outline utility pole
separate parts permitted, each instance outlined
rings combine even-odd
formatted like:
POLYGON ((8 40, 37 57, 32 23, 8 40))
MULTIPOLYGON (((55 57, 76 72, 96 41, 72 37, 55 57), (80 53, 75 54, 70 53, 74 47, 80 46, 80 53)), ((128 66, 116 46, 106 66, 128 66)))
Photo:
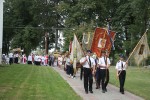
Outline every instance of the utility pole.
POLYGON ((46 32, 45 35, 45 53, 47 56, 48 52, 48 44, 49 46, 48 42, 49 36, 48 38, 49 34, 49 33, 46 32))
POLYGON ((3 36, 3 0, 0 0, 0 65, 2 62, 2 50, 3 36))
MULTIPOLYGON (((58 48, 58 29, 57 29, 59 26, 58 27, 59 22, 58 21, 59 17, 58 12, 54 12, 56 13, 56 25, 57 28, 54 30, 56 31, 55 40, 55 50, 59 49, 58 48)), ((59 1, 57 0, 56 1, 56 6, 57 6, 59 1)))

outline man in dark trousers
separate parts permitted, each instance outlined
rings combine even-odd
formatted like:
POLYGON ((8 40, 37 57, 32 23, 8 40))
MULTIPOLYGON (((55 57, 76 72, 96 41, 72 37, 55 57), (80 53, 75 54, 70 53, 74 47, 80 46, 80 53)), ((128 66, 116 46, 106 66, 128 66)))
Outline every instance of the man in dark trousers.
POLYGON ((102 55, 100 59, 99 57, 98 65, 99 71, 99 75, 97 83, 98 81, 98 85, 100 85, 100 81, 102 85, 102 93, 103 93, 107 92, 107 88, 106 88, 109 81, 109 73, 110 61, 107 55, 106 56, 106 51, 102 51, 102 55))
POLYGON ((91 94, 92 93, 93 93, 92 87, 93 83, 93 75, 91 74, 94 74, 95 70, 95 62, 93 58, 91 56, 91 52, 92 54, 91 50, 87 50, 87 54, 86 57, 82 57, 80 60, 80 64, 83 66, 84 76, 84 86, 85 92, 87 95, 89 90, 91 94))
POLYGON ((126 69, 128 65, 128 63, 124 61, 124 55, 122 54, 119 55, 120 60, 117 62, 116 67, 117 73, 117 77, 119 77, 120 89, 120 91, 123 95, 124 93, 124 86, 126 75, 126 69))

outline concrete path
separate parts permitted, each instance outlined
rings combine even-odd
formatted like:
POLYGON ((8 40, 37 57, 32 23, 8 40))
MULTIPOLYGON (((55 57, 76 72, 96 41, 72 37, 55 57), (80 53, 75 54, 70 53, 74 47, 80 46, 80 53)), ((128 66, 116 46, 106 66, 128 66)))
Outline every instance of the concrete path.
POLYGON ((83 100, 145 100, 142 98, 137 96, 126 91, 125 90, 125 94, 121 94, 119 91, 119 88, 116 87, 110 84, 107 87, 107 91, 109 92, 103 93, 101 92, 101 88, 99 89, 95 89, 96 86, 94 82, 93 87, 93 92, 95 93, 91 94, 92 93, 85 94, 83 83, 83 80, 80 80, 79 73, 79 71, 77 74, 75 79, 69 78, 69 76, 65 74, 67 73, 63 72, 65 71, 57 67, 53 67, 53 69, 57 71, 62 77, 63 79, 67 81, 70 86, 72 87, 75 92, 83 98, 83 100))

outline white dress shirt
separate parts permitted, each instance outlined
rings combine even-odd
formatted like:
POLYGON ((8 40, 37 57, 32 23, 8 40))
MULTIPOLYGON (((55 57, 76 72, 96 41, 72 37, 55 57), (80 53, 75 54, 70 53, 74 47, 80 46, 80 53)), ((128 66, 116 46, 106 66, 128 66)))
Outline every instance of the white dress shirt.
POLYGON ((126 62, 119 60, 116 65, 116 69, 120 71, 122 70, 126 70, 127 65, 126 62), (122 66, 122 62, 123 64, 123 69, 122 66))
POLYGON ((90 56, 91 63, 91 67, 89 65, 89 56, 85 56, 87 57, 83 57, 80 59, 80 63, 84 62, 87 58, 88 62, 87 60, 82 66, 85 68, 92 68, 94 65, 95 67, 95 60, 91 57, 90 56))
MULTIPOLYGON (((104 66, 106 66, 105 60, 104 60, 104 56, 100 57, 102 58, 99 58, 98 64, 104 66)), ((107 66, 109 64, 110 66, 111 62, 110 64, 110 59, 107 57, 105 57, 106 60, 107 58, 106 62, 107 60, 107 66)), ((107 69, 103 67, 101 68, 100 66, 100 69, 107 69)))

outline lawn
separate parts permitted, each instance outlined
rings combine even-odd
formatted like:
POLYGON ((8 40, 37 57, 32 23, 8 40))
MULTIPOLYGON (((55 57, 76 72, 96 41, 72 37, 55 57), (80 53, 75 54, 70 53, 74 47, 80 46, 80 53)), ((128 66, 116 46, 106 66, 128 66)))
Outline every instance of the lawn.
POLYGON ((14 65, 1 66, 0 64, 0 100, 81 100, 81 97, 76 94, 66 81, 65 81, 61 78, 59 74, 50 67, 37 66, 17 64, 12 64, 14 65))
MULTIPOLYGON (((149 96, 150 90, 150 69, 148 68, 144 68, 132 67, 128 66, 130 67, 127 70, 126 79, 125 86, 125 90, 126 90, 137 95, 142 97, 147 100, 150 100, 150 94, 149 96)), ((118 86, 119 86, 119 81, 116 77, 116 71, 114 67, 111 67, 110 72, 110 83, 115 85, 118 86)))

